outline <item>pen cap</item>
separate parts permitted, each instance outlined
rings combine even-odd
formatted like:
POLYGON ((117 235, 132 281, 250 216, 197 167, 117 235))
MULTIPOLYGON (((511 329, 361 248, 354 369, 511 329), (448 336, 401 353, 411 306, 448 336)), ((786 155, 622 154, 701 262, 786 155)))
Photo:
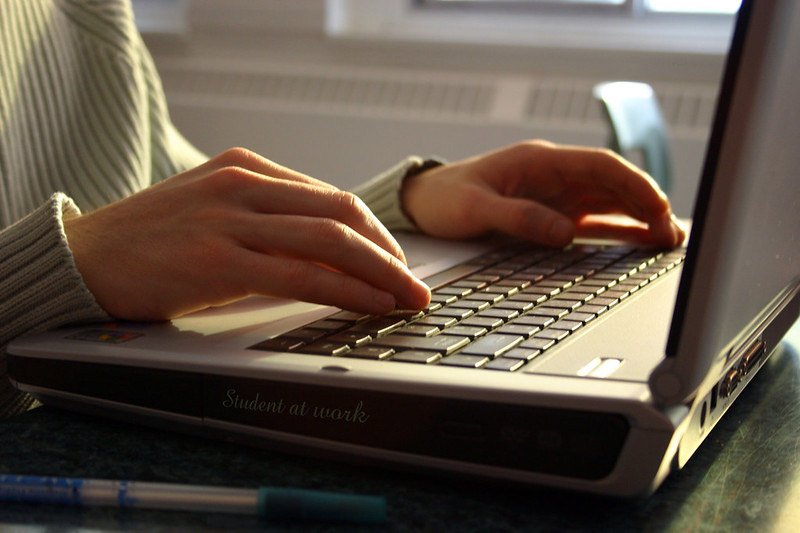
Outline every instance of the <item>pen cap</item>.
POLYGON ((386 502, 383 497, 345 494, 310 490, 287 488, 263 487, 259 490, 258 499, 258 510, 260 515, 269 519, 282 520, 297 520, 331 522, 372 523, 383 523, 386 518, 386 502))

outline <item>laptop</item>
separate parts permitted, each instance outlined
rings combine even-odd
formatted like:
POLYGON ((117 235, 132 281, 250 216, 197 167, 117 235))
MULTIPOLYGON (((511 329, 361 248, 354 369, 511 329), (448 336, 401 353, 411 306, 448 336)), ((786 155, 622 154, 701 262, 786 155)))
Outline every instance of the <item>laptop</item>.
POLYGON ((399 236, 416 273, 434 287, 434 301, 424 312, 375 317, 293 301, 257 297, 161 323, 120 323, 80 325, 15 340, 8 348, 8 372, 14 385, 48 404, 230 440, 395 465, 619 496, 648 495, 672 472, 682 467, 768 359, 800 314, 800 156, 795 145, 800 138, 800 104, 795 92, 800 83, 800 4, 792 0, 744 0, 725 71, 687 248, 657 250, 616 243, 578 242, 563 250, 533 248, 514 241, 446 242, 411 234, 399 236))

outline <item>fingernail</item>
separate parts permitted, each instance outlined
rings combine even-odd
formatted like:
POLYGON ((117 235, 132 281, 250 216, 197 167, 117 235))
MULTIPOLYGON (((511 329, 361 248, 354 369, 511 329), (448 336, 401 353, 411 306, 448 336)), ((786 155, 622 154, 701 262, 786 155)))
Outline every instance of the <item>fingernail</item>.
POLYGON ((414 309, 420 309, 428 305, 430 301, 430 288, 423 282, 413 275, 411 277, 413 285, 410 291, 403 295, 402 302, 405 308, 414 309))
POLYGON ((681 243, 678 241, 680 240, 678 228, 676 227, 674 223, 670 223, 670 233, 672 237, 672 246, 676 246, 681 243))
POLYGON ((396 306, 396 299, 392 294, 382 291, 377 291, 373 301, 375 308, 375 314, 384 314, 392 311, 396 306))
POLYGON ((570 243, 574 236, 574 227, 572 223, 564 219, 558 218, 551 225, 548 236, 551 244, 558 246, 563 246, 570 243))
POLYGON ((676 246, 682 244, 686 237, 686 233, 683 227, 675 216, 673 214, 672 219, 673 228, 676 234, 676 246))

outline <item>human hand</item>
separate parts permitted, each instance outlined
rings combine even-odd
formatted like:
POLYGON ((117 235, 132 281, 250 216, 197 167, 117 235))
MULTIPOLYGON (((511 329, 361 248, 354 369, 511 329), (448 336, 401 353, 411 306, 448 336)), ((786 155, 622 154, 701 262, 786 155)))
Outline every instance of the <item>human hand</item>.
POLYGON ((65 231, 79 272, 101 306, 114 317, 132 320, 166 319, 211 306, 220 305, 255 294, 285 297, 370 313, 386 313, 397 307, 422 308, 429 302, 429 289, 409 273, 401 247, 356 196, 281 166, 243 149, 231 149, 201 165, 101 209, 64 221, 65 231))
POLYGON ((575 236, 622 239, 673 247, 683 241, 685 233, 673 215, 667 197, 647 174, 609 150, 557 145, 543 141, 530 141, 513 145, 490 153, 431 169, 406 180, 401 192, 403 208, 421 229, 430 235, 447 238, 464 238, 477 237, 493 231, 500 231, 543 245, 566 246, 575 236), (614 213, 627 215, 641 222, 634 224, 616 219, 602 219, 591 215, 614 213))

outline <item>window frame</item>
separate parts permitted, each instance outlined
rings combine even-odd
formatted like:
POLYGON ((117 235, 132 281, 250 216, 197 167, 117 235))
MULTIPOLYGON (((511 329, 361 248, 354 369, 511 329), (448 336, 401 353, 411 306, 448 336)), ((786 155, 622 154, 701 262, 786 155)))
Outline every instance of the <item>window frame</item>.
POLYGON ((433 4, 418 0, 326 0, 326 30, 330 36, 414 41, 426 41, 477 44, 495 44, 551 48, 660 52, 721 55, 726 53, 735 20, 735 15, 700 13, 659 13, 643 11, 640 0, 625 0, 621 5, 557 5, 551 1, 530 7, 511 0, 499 2, 497 6, 475 5, 469 2, 455 2, 451 5, 433 4))

